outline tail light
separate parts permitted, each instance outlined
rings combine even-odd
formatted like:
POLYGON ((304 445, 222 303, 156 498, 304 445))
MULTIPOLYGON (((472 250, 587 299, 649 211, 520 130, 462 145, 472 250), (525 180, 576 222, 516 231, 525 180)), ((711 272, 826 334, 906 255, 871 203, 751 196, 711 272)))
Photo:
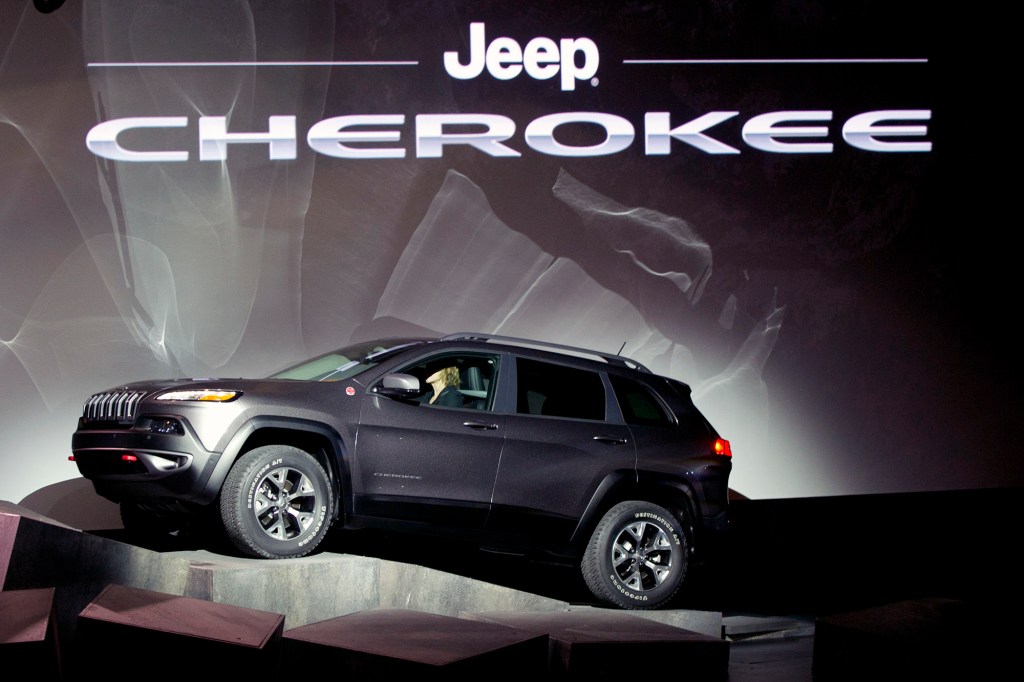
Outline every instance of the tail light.
POLYGON ((713 452, 717 455, 728 457, 732 457, 731 445, 728 440, 717 438, 713 445, 713 452))

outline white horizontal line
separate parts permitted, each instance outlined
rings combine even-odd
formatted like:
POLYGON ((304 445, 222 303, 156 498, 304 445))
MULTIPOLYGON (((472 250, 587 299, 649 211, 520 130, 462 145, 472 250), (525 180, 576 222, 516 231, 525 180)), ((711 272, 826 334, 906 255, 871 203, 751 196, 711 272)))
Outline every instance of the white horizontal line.
POLYGON ((236 61, 234 62, 90 62, 86 66, 103 68, 118 67, 260 67, 264 66, 285 67, 334 66, 413 66, 418 65, 419 61, 309 61, 305 62, 297 61, 236 61))
POLYGON ((881 63, 885 64, 904 63, 928 63, 926 58, 878 58, 872 59, 856 58, 854 59, 641 59, 623 60, 623 64, 874 64, 881 63))

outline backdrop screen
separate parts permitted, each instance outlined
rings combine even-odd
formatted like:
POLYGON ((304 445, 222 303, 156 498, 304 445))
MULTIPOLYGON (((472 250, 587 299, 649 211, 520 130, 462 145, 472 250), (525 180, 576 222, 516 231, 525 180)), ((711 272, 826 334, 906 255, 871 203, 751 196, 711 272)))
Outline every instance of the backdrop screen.
POLYGON ((1021 485, 1021 431, 1008 306, 1016 289, 1003 187, 993 167, 1000 126, 983 124, 985 89, 962 52, 938 51, 954 20, 925 2, 529 2, 69 1, 49 12, 28 1, 0 4, 0 499, 17 500, 78 474, 66 458, 82 403, 91 393, 130 381, 167 376, 263 376, 304 357, 374 336, 481 331, 621 352, 692 386, 695 402, 734 448, 733 490, 750 498, 802 497, 1021 485))

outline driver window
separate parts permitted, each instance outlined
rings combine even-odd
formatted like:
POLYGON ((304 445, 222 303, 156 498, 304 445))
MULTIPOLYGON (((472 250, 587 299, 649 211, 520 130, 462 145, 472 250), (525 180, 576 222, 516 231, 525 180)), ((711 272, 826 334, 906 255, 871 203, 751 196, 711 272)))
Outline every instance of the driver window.
POLYGON ((427 406, 484 410, 491 410, 493 405, 498 364, 498 356, 466 354, 447 354, 442 356, 435 356, 398 371, 418 377, 421 387, 420 404, 427 406))

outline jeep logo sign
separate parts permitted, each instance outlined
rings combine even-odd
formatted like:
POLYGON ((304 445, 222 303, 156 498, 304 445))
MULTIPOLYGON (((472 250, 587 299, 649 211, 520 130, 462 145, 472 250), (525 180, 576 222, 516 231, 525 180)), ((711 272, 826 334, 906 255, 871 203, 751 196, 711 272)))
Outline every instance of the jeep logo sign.
POLYGON ((540 80, 550 79, 560 72, 562 91, 573 91, 577 81, 590 79, 596 74, 600 60, 597 45, 590 38, 564 38, 558 43, 548 37, 535 37, 523 47, 514 39, 507 37, 497 37, 487 45, 485 35, 485 24, 481 22, 470 23, 468 63, 461 63, 457 51, 445 51, 444 56, 444 66, 448 74, 455 78, 464 80, 476 78, 486 69, 492 77, 502 80, 511 80, 525 70, 530 77, 540 80))

